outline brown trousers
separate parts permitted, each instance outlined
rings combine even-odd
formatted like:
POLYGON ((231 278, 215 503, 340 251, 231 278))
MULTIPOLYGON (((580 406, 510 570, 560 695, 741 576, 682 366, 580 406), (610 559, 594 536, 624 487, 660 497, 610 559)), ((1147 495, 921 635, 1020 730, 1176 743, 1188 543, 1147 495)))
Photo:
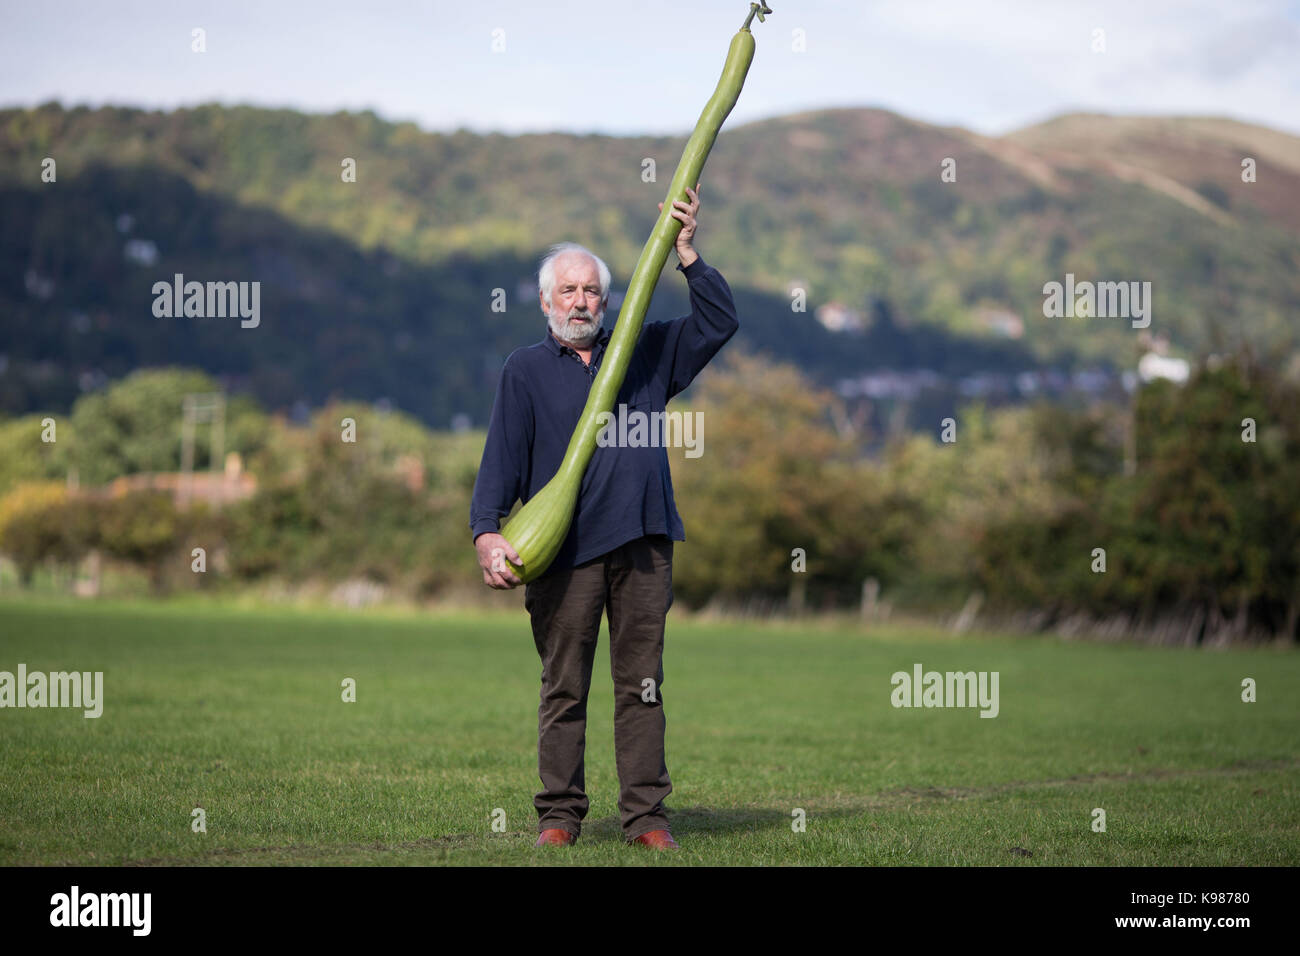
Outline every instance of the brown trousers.
POLYGON ((612 675, 615 689, 614 728, 621 826, 626 840, 668 825, 663 801, 672 789, 665 758, 665 719, 662 696, 665 617, 673 601, 671 575, 673 542, 666 534, 640 537, 572 569, 551 569, 525 587, 525 605, 531 619, 535 644, 542 662, 539 720, 538 766, 542 789, 533 799, 539 815, 538 831, 557 827, 578 835, 589 808, 584 772, 587 702, 602 614, 608 608, 612 675))

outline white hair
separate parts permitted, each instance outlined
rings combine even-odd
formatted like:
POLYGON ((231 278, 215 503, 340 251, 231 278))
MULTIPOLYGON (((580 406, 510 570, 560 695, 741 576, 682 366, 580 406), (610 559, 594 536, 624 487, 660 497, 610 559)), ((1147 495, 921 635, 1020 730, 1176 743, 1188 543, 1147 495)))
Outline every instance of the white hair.
POLYGON ((555 263, 561 257, 575 253, 587 256, 596 263, 600 284, 600 295, 602 304, 607 296, 611 282, 611 273, 604 261, 583 246, 572 242, 563 242, 553 245, 541 262, 538 274, 538 286, 546 305, 541 307, 544 314, 552 303, 552 296, 555 284, 555 263))

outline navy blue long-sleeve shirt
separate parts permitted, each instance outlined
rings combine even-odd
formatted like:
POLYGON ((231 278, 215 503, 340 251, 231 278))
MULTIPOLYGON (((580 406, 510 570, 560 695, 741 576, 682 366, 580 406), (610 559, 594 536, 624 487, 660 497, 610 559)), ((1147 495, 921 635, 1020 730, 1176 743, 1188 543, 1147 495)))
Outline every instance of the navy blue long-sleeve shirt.
MULTIPOLYGON (((571 348, 561 345, 548 330, 542 342, 515 350, 506 359, 498 383, 485 446, 471 502, 470 526, 473 537, 496 531, 517 500, 527 502, 557 473, 612 333, 603 327, 593 345, 590 368, 571 348)), ((668 458, 661 438, 657 447, 597 447, 584 474, 572 524, 552 567, 573 567, 647 534, 664 534, 679 542, 686 538, 674 501, 668 458)), ((620 404, 648 415, 665 411, 668 400, 685 389, 740 326, 731 291, 722 275, 698 257, 689 267, 676 266, 687 279, 692 310, 688 316, 644 325, 613 410, 617 416, 620 404)))

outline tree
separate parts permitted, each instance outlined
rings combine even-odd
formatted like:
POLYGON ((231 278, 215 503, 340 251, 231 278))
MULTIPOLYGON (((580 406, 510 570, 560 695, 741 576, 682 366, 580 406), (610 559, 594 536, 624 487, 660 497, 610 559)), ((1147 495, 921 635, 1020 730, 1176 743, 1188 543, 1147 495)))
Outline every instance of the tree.
POLYGON ((43 421, 47 416, 42 414, 33 414, 0 423, 0 449, 4 450, 0 458, 0 494, 7 492, 21 482, 39 481, 63 477, 66 471, 66 450, 72 442, 73 434, 71 423, 65 415, 56 418, 56 442, 42 441, 43 421))
POLYGON ((0 550, 9 555, 18 567, 21 582, 26 588, 31 585, 36 568, 48 560, 70 563, 83 553, 78 529, 80 522, 69 520, 71 511, 65 486, 59 482, 23 482, 0 498, 0 550))
POLYGON ((96 528, 95 541, 109 555, 136 565, 145 570, 155 591, 162 591, 165 578, 164 559, 178 553, 190 520, 177 511, 170 494, 152 490, 142 490, 95 502, 91 514, 96 528))
POLYGON ((836 433, 829 414, 836 396, 813 388, 797 369, 735 350, 701 382, 697 404, 683 414, 699 413, 704 423, 704 453, 691 460, 670 449, 676 499, 687 531, 687 544, 679 550, 674 569, 675 585, 686 601, 701 602, 716 593, 730 599, 757 593, 777 598, 803 582, 829 589, 848 586, 856 591, 870 565, 876 529, 866 515, 867 501, 860 488, 871 476, 859 466, 855 447, 836 433), (802 549, 806 571, 792 570, 794 549, 802 549))
MULTIPOLYGON (((176 472, 180 465, 182 402, 187 393, 219 391, 220 387, 207 373, 177 369, 147 369, 135 372, 104 390, 83 396, 73 407, 72 422, 78 440, 70 449, 70 462, 77 467, 82 484, 103 484, 121 475, 142 472, 176 472)), ((195 467, 204 467, 206 462, 206 442, 198 442, 195 467)))

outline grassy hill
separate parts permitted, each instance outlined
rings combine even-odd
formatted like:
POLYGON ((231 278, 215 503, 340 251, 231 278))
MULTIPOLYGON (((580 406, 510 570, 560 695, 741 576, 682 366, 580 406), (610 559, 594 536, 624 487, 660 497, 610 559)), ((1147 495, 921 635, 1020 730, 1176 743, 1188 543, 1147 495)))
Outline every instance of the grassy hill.
MULTIPOLYGON (((482 423, 496 370, 509 348, 541 339, 544 322, 527 287, 539 253, 551 242, 571 238, 598 250, 625 284, 652 224, 685 138, 431 133, 364 113, 322 115, 215 105, 164 113, 123 108, 71 109, 53 105, 0 112, 0 351, 6 356, 0 407, 12 412, 65 406, 78 391, 141 363, 185 360, 248 385, 273 406, 335 393, 390 401, 437 425, 461 413, 482 423), (260 280, 268 322, 261 335, 162 324, 149 313, 148 286, 179 271, 201 278, 260 280), (125 261, 124 246, 132 239, 153 243, 158 258, 147 267, 125 261), (57 159, 58 183, 40 182, 41 159, 57 159), (489 309, 498 287, 510 297, 507 314, 489 309), (341 181, 341 162, 356 160, 357 182, 341 181), (657 182, 642 181, 645 159, 656 161, 657 182)), ((743 300, 741 342, 800 364, 824 384, 874 368, 932 369, 944 376, 1092 363, 1133 364, 1136 332, 1124 322, 1044 319, 1042 284, 1065 277, 1152 281, 1155 301, 1152 331, 1168 334, 1176 351, 1195 353, 1247 343, 1261 349, 1294 347, 1300 294, 1300 139, 1229 121, 1069 116, 998 139, 923 124, 884 111, 843 109, 805 113, 724 129, 706 168, 699 247, 743 300), (813 315, 830 302, 859 311, 867 333, 827 333, 813 315), (982 316, 1010 312, 1023 321, 1023 339, 1002 338, 982 316), (1258 182, 1241 183, 1241 156, 1258 160, 1258 182), (807 289, 809 311, 791 312, 789 289, 807 289), (956 182, 941 182, 941 163, 956 160, 956 182)), ((684 286, 670 259, 651 320, 685 312, 684 286)))
POLYGON ((1094 114, 1069 114, 1016 132, 1005 138, 1044 158, 1059 170, 1089 169, 1141 184, 1173 197, 1227 227, 1262 216, 1295 233, 1300 231, 1300 139, 1285 133, 1224 118, 1194 117, 1117 117, 1094 114), (1244 158, 1255 159, 1256 170, 1254 183, 1243 183, 1240 176, 1244 158))

